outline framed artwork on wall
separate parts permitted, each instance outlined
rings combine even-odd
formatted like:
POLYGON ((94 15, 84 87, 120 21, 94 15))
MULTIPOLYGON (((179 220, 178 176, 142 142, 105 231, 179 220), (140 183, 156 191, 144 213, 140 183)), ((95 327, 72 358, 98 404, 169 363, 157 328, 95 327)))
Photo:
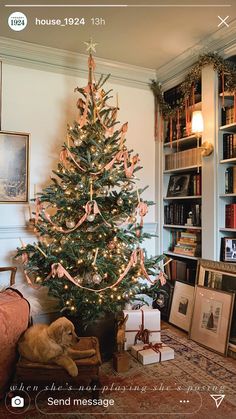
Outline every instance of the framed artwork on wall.
POLYGON ((234 293, 225 292, 214 289, 205 288, 201 286, 196 286, 193 313, 189 337, 199 344, 220 354, 226 355, 227 352, 234 301, 234 293))
POLYGON ((14 132, 0 131, 0 203, 26 203, 29 199, 29 134, 25 133, 18 133, 14 132))
POLYGON ((182 329, 188 332, 190 328, 191 319, 193 307, 194 293, 194 286, 181 282, 175 280, 175 285, 169 321, 173 324, 182 329))

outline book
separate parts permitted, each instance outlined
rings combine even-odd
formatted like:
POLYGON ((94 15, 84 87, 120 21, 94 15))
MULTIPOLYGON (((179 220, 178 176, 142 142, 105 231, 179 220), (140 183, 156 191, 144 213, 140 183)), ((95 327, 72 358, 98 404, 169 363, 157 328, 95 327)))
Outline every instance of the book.
POLYGON ((225 209, 225 227, 228 228, 236 228, 236 204, 226 204, 225 209))

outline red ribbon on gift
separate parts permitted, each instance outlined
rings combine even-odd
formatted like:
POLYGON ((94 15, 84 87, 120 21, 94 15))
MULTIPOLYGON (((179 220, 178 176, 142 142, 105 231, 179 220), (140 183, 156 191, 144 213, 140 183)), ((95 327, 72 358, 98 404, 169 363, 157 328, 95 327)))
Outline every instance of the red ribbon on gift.
POLYGON ((142 323, 139 330, 136 334, 134 344, 136 344, 138 340, 140 340, 144 343, 146 344, 149 343, 149 339, 150 331, 148 329, 144 329, 144 314, 142 309, 141 308, 142 319, 142 323))

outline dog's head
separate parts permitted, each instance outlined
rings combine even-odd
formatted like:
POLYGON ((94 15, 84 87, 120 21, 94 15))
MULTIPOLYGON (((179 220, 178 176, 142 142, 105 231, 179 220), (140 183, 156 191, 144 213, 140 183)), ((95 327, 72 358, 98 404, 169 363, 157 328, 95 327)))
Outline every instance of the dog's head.
POLYGON ((73 323, 66 318, 65 317, 61 317, 52 323, 51 324, 48 328, 48 333, 49 337, 55 341, 55 342, 64 347, 70 347, 74 345, 76 343, 78 343, 79 339, 76 334, 75 332, 73 323))

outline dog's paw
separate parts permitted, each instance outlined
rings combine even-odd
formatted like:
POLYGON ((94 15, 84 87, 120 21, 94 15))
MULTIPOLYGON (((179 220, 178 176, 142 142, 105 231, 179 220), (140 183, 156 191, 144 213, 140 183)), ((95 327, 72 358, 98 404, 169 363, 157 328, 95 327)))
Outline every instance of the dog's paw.
POLYGON ((96 351, 95 349, 90 349, 92 350, 88 350, 88 356, 91 357, 91 356, 95 355, 96 351))
POLYGON ((74 364, 75 365, 71 365, 68 369, 69 374, 73 377, 76 377, 78 374, 78 369, 76 365, 74 364))

